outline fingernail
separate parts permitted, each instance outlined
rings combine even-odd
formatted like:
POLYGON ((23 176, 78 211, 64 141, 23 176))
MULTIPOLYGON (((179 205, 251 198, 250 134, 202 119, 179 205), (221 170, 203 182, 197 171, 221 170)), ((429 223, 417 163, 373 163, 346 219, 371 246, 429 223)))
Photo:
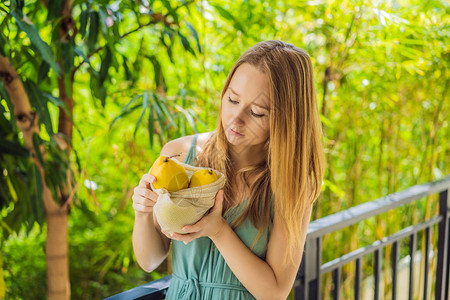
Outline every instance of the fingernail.
POLYGON ((182 231, 187 231, 187 229, 188 228, 184 227, 183 226, 182 231))

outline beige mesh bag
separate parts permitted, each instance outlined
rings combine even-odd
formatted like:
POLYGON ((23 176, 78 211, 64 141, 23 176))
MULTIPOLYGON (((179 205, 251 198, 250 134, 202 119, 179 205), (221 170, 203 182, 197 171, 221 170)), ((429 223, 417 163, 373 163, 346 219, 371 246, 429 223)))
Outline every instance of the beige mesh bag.
MULTIPOLYGON (((195 223, 203 217, 210 208, 214 206, 216 193, 225 186, 226 176, 222 173, 213 169, 216 173, 218 178, 215 182, 206 185, 184 189, 170 193, 165 188, 155 189, 151 183, 151 189, 159 195, 156 203, 152 209, 162 230, 171 233, 183 233, 181 228, 186 225, 190 225, 195 223)), ((193 173, 198 170, 212 168, 200 167, 196 167, 179 162, 176 158, 170 158, 175 162, 184 167, 190 179, 193 173)))

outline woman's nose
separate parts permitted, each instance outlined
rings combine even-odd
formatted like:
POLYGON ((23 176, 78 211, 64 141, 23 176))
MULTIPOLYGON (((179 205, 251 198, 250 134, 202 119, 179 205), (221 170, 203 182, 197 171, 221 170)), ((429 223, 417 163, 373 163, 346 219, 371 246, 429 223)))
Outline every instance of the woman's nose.
POLYGON ((233 122, 239 125, 244 125, 246 121, 247 116, 247 112, 246 112, 245 108, 238 110, 235 116, 233 122))

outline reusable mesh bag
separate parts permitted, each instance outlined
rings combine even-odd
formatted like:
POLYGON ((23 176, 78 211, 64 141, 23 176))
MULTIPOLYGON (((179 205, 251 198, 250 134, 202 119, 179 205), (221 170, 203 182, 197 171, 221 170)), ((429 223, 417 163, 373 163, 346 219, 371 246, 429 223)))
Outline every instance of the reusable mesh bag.
MULTIPOLYGON (((186 225, 190 225, 195 223, 203 217, 210 208, 214 206, 216 193, 225 186, 226 176, 222 173, 213 169, 218 178, 215 182, 206 185, 179 190, 171 193, 164 188, 155 189, 151 183, 151 189, 159 195, 156 203, 152 209, 162 230, 171 233, 183 233, 182 228, 186 225)), ((177 163, 185 168, 190 180, 195 171, 205 169, 212 169, 204 167, 196 167, 179 162, 176 158, 170 158, 177 163)))

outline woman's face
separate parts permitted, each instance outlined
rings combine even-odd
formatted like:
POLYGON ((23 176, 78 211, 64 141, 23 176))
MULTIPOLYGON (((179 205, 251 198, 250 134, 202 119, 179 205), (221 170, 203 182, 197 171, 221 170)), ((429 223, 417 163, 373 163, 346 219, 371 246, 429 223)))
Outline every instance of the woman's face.
POLYGON ((270 84, 268 76, 260 71, 255 67, 246 62, 237 68, 222 99, 222 118, 221 122, 229 142, 236 146, 250 146, 260 144, 265 142, 269 136, 269 113, 270 105, 269 92, 270 84))

